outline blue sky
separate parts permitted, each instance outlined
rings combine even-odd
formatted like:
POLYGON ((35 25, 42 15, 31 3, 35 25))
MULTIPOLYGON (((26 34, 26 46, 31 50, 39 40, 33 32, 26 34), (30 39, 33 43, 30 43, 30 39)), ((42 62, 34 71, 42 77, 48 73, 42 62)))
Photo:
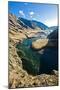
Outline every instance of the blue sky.
POLYGON ((54 26, 58 25, 58 7, 55 3, 55 5, 51 4, 47 4, 35 3, 21 2, 15 2, 9 1, 8 4, 8 12, 11 13, 12 13, 18 17, 21 17, 32 20, 36 20, 41 22, 47 25, 48 26, 54 26))

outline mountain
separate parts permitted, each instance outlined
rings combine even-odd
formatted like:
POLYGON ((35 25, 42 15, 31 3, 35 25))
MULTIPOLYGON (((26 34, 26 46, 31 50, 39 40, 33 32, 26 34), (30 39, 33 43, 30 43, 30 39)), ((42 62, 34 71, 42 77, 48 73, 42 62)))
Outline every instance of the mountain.
MULTIPOLYGON (((49 42, 47 42, 53 46, 55 46, 55 49, 56 47, 58 51, 58 30, 54 30, 50 35, 49 34, 47 38, 49 38, 49 42)), ((49 46, 49 45, 48 44, 48 46, 49 46)))
POLYGON ((33 20, 29 20, 19 17, 18 20, 17 20, 19 24, 24 25, 22 26, 26 28, 30 28, 34 29, 39 28, 43 30, 48 29, 48 28, 49 27, 44 24, 40 22, 33 20))
POLYGON ((51 26, 53 27, 49 27, 47 30, 49 34, 53 32, 54 30, 58 30, 58 26, 51 26))
POLYGON ((57 30, 58 28, 58 26, 53 26, 48 28, 51 30, 57 30))

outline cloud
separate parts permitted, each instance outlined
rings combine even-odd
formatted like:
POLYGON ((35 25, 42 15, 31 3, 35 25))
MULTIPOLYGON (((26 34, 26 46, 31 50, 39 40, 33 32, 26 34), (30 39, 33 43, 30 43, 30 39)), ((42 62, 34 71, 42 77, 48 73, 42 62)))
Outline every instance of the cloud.
POLYGON ((24 17, 25 17, 25 15, 23 11, 21 10, 20 9, 19 14, 24 17))
POLYGON ((34 15, 34 12, 32 11, 28 14, 33 15, 34 15))
POLYGON ((34 18, 33 17, 35 13, 32 11, 30 13, 29 11, 30 18, 34 18))

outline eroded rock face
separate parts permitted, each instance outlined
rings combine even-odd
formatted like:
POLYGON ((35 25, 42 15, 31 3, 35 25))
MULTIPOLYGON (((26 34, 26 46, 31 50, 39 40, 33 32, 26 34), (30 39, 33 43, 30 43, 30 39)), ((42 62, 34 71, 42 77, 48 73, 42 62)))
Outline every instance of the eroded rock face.
POLYGON ((20 29, 22 29, 22 27, 17 21, 17 20, 16 16, 12 14, 8 14, 8 18, 9 22, 8 21, 9 28, 10 30, 14 29, 18 31, 20 29))
POLYGON ((48 43, 48 39, 39 39, 33 42, 32 43, 32 48, 36 50, 38 50, 44 48, 48 43))

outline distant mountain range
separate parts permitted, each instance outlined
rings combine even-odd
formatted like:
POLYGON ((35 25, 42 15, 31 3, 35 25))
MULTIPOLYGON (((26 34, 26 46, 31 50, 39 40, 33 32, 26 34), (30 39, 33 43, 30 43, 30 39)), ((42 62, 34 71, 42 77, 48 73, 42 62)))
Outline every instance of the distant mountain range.
POLYGON ((53 26, 48 28, 51 30, 57 30, 58 28, 58 26, 53 26))
POLYGON ((17 31, 21 29, 22 30, 26 29, 29 30, 30 29, 31 31, 31 29, 35 30, 39 29, 40 30, 39 33, 38 33, 32 37, 36 37, 37 39, 37 37, 41 38, 45 38, 51 33, 56 30, 58 30, 58 26, 55 26, 49 27, 42 23, 37 21, 32 20, 28 20, 24 18, 19 17, 17 20, 17 16, 16 18, 13 14, 9 14, 9 26, 10 30, 13 28, 15 28, 17 31), (11 27, 11 25, 12 25, 12 26, 11 27))
POLYGON ((17 29, 21 29, 21 30, 25 28, 26 29, 30 29, 28 28, 33 29, 37 29, 35 30, 39 29, 42 30, 46 32, 46 34, 48 34, 54 31, 54 30, 58 30, 58 26, 55 26, 49 27, 46 25, 44 23, 33 20, 28 20, 24 18, 19 17, 17 20, 17 16, 16 18, 13 14, 9 14, 9 29, 11 24, 13 24, 11 25, 16 27, 17 26, 16 30, 17 29))
POLYGON ((43 30, 48 29, 48 28, 49 27, 44 24, 40 22, 33 20, 29 20, 19 17, 17 21, 18 21, 19 24, 26 28, 29 28, 34 29, 39 28, 43 30))

